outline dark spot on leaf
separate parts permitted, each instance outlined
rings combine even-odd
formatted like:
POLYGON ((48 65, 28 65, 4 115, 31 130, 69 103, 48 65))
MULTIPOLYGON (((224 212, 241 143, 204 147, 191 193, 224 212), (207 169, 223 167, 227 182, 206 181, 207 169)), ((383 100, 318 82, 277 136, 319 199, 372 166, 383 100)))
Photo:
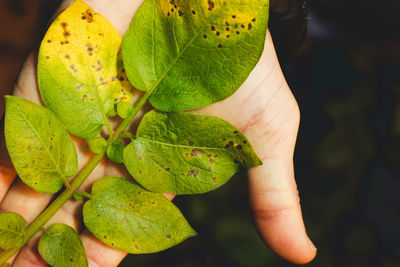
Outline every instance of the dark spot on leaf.
POLYGON ((150 203, 154 205, 156 203, 154 201, 150 203))
POLYGON ((114 246, 114 243, 110 244, 113 246, 114 246))
POLYGON ((51 57, 47 56, 46 55, 46 59, 49 59, 51 57))
POLYGON ((182 16, 183 14, 183 12, 179 10, 178 13, 179 16, 182 16))
POLYGON ((81 18, 83 20, 87 19, 85 18, 87 17, 83 15, 81 18))
POLYGON ((238 131, 234 131, 233 134, 238 134, 238 131))
POLYGON ((238 145, 235 147, 239 150, 242 150, 242 145, 238 145))
POLYGON ((199 171, 197 170, 192 170, 188 172, 187 176, 191 176, 191 175, 195 176, 195 177, 199 175, 199 171))
POLYGON ((236 16, 237 15, 232 15, 232 19, 233 17, 235 20, 236 16))
POLYGON ((170 168, 168 168, 164 169, 168 172, 170 171, 170 168))
POLYGON ((241 33, 239 31, 235 31, 237 32, 235 33, 239 35, 241 33))
POLYGON ((252 24, 250 22, 248 25, 248 30, 251 30, 252 28, 252 24))
POLYGON ((213 10, 215 7, 215 3, 213 1, 209 0, 208 1, 208 9, 209 11, 213 11, 213 10))
POLYGON ((213 182, 215 183, 217 180, 217 178, 216 177, 212 177, 213 182))
POLYGON ((230 146, 231 145, 227 144, 226 143, 225 148, 229 148, 230 146))
POLYGON ((225 36, 228 38, 230 38, 230 35, 225 36))
POLYGON ((216 34, 218 37, 220 34, 220 32, 217 31, 216 34))
POLYGON ((171 8, 171 12, 174 12, 174 10, 175 9, 171 8))
POLYGON ((226 31, 230 31, 230 28, 226 27, 226 31))
POLYGON ((235 159, 234 162, 236 164, 240 164, 240 162, 239 161, 235 159))
POLYGON ((66 37, 70 36, 70 33, 66 31, 63 33, 64 37, 66 37))
POLYGON ((197 15, 196 14, 195 10, 193 10, 191 11, 193 15, 197 15))
POLYGON ((223 47, 222 44, 218 44, 218 48, 222 48, 223 47))
POLYGON ((230 146, 234 145, 234 142, 233 141, 229 141, 229 145, 232 145, 230 146))
POLYGON ((51 40, 47 40, 47 43, 51 43, 51 40))
POLYGON ((212 154, 209 154, 208 157, 211 158, 212 156, 212 154))
POLYGON ((138 156, 138 160, 142 160, 142 156, 138 156))
POLYGON ((70 59, 70 57, 68 54, 66 55, 65 56, 66 59, 70 59))
POLYGON ((167 238, 171 238, 171 235, 169 234, 166 235, 167 238))
POLYGON ((170 16, 170 12, 168 12, 167 14, 168 18, 170 16))
POLYGON ((226 21, 225 20, 225 25, 228 26, 230 26, 230 24, 226 21))
POLYGON ((143 229, 146 230, 147 228, 148 227, 144 226, 143 229))
POLYGON ((210 168, 209 166, 207 170, 209 171, 213 170, 212 169, 211 165, 210 168))
POLYGON ((219 156, 216 154, 212 157, 217 158, 219 156))
POLYGON ((241 27, 244 28, 246 27, 242 24, 241 27))
POLYGON ((214 31, 216 30, 215 26, 211 26, 211 30, 214 31))
POLYGON ((185 156, 188 157, 190 155, 187 153, 185 153, 185 156))
POLYGON ((27 151, 31 151, 31 147, 27 147, 27 151))
POLYGON ((104 239, 108 238, 106 237, 108 236, 104 235, 104 239))
POLYGON ((209 161, 210 164, 213 164, 213 160, 211 158, 209 161))
POLYGON ((134 246, 136 249, 139 249, 138 245, 135 243, 134 246))
POLYGON ((207 35, 204 34, 203 37, 205 39, 207 39, 207 35))
POLYGON ((191 147, 194 143, 193 141, 189 140, 188 143, 191 147))
POLYGON ((67 27, 67 23, 63 22, 62 21, 61 26, 62 28, 66 28, 67 27))
POLYGON ((124 77, 119 77, 119 81, 124 81, 125 80, 124 77))
POLYGON ((243 140, 243 144, 247 144, 247 141, 245 140, 243 140))
POLYGON ((74 261, 73 258, 70 258, 70 262, 73 262, 74 261))
POLYGON ((252 22, 255 22, 256 20, 256 18, 254 18, 253 17, 252 22))
POLYGON ((193 154, 193 156, 202 156, 206 153, 202 150, 197 148, 195 149, 193 149, 191 155, 193 154))

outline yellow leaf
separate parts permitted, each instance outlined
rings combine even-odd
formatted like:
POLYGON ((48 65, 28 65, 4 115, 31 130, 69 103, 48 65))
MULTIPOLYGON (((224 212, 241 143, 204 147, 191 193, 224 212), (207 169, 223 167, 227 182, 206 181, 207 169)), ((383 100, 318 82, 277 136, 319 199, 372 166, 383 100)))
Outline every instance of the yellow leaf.
POLYGON ((40 91, 44 102, 59 118, 71 133, 82 137, 89 138, 97 135, 101 128, 106 123, 107 115, 115 114, 114 104, 121 101, 129 101, 132 95, 132 88, 128 81, 123 67, 120 50, 122 38, 111 24, 100 14, 95 11, 81 0, 77 0, 68 8, 56 18, 48 30, 42 42, 39 54, 38 67, 38 76, 40 91))

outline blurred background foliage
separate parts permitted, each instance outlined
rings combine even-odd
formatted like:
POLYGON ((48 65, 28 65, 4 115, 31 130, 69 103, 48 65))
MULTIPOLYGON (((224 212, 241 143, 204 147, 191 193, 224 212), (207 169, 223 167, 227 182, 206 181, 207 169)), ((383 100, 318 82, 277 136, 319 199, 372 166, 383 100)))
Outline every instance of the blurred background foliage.
MULTIPOLYGON (((281 65, 300 106, 302 119, 295 157, 296 176, 302 202, 304 218, 309 234, 318 247, 318 256, 309 266, 327 267, 334 266, 374 266, 391 267, 400 266, 400 53, 400 0, 371 1, 367 0, 314 0, 308 4, 308 33, 306 42, 297 58, 281 65)), ((200 235, 166 252, 149 255, 128 256, 121 266, 275 266, 293 266, 278 257, 265 246, 256 233, 247 200, 247 188, 245 176, 241 174, 234 177, 230 183, 217 191, 205 195, 180 197, 174 200, 200 235)), ((29 51, 37 44, 46 27, 48 20, 60 1, 50 0, 1 0, 0 8, 0 87, 4 93, 10 92, 20 67, 29 51)))

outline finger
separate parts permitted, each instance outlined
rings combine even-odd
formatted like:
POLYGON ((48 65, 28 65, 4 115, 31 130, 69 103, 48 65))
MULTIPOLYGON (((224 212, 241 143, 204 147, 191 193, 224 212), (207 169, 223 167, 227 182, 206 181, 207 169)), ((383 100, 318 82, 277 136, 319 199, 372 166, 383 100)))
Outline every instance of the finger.
POLYGON ((8 154, 7 149, 5 145, 4 132, 4 127, 3 118, 1 122, 0 120, 0 202, 2 201, 4 197, 16 176, 16 172, 12 164, 8 154))
POLYGON ((250 141, 257 154, 263 162, 262 166, 249 170, 249 191, 251 204, 254 211, 255 223, 262 238, 271 248, 284 258, 296 263, 306 263, 315 257, 316 249, 308 239, 303 222, 294 178, 293 163, 293 152, 297 134, 299 119, 299 113, 297 104, 282 74, 273 46, 271 37, 268 33, 263 55, 248 79, 234 95, 226 100, 215 104, 197 112, 220 117, 230 122, 244 133, 250 141))

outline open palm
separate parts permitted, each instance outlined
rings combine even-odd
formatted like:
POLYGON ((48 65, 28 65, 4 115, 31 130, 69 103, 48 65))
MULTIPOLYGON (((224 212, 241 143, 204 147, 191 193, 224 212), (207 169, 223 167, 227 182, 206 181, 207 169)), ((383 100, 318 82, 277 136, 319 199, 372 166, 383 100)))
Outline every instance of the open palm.
MULTIPOLYGON (((228 121, 242 131, 251 142, 263 165, 249 170, 249 195, 256 225, 261 236, 270 247, 283 257, 295 263, 306 263, 313 259, 316 253, 316 249, 308 238, 302 220, 298 194, 294 178, 293 155, 299 121, 299 112, 297 104, 283 76, 273 47, 271 38, 268 33, 264 52, 259 62, 247 80, 235 94, 223 101, 197 111, 198 113, 216 116, 228 121)), ((29 222, 33 221, 46 207, 53 196, 35 192, 20 181, 11 184, 17 175, 2 155, 0 163, 0 210, 18 212, 29 222)), ((142 1, 138 0, 86 0, 96 11, 101 13, 111 22, 121 35, 125 33, 135 11, 142 1)), ((107 247, 86 231, 81 234, 90 266, 115 266, 125 257, 126 253, 107 247)), ((36 55, 32 54, 25 63, 14 91, 15 95, 41 104, 36 81, 36 55)), ((79 202, 71 200, 56 213, 49 223, 60 222, 65 223, 79 230, 82 225, 79 202)), ((104 160, 88 178, 81 189, 88 190, 95 180, 107 176, 128 176, 123 166, 104 160)), ((15 266, 48 266, 36 252, 37 239, 33 238, 13 260, 15 266)), ((84 166, 93 155, 88 148, 85 140, 73 137, 77 148, 80 167, 84 166)), ((73 2, 68 0, 63 3, 59 11, 64 9, 73 2)))

